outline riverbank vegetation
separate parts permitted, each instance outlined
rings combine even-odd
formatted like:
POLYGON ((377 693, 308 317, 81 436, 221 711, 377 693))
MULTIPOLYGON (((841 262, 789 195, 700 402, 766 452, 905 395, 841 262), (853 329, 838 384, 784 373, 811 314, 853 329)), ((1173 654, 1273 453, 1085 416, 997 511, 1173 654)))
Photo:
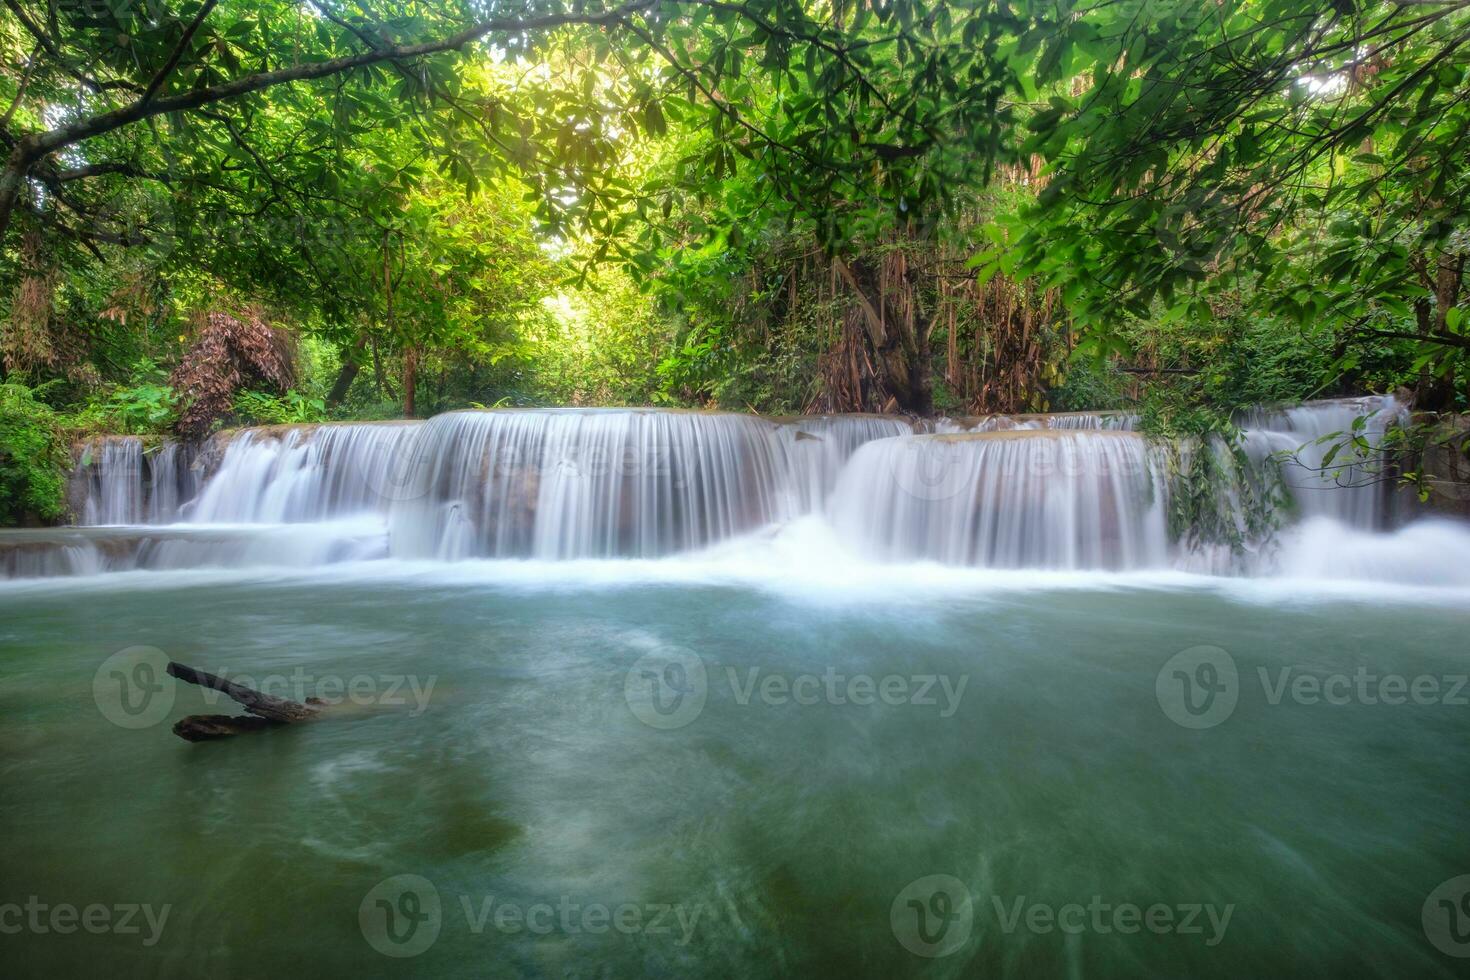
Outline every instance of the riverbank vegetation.
POLYGON ((650 404, 782 413, 880 411, 926 415, 1184 405, 1225 417, 1242 405, 1406 388, 1425 411, 1466 409, 1470 326, 1464 295, 1470 119, 1470 3, 1361 0, 983 0, 979 3, 758 0, 379 2, 372 0, 7 0, 0 16, 0 354, 6 506, 50 514, 56 493, 21 472, 51 457, 53 441, 97 431, 198 434, 229 424, 418 416, 468 406, 650 404))

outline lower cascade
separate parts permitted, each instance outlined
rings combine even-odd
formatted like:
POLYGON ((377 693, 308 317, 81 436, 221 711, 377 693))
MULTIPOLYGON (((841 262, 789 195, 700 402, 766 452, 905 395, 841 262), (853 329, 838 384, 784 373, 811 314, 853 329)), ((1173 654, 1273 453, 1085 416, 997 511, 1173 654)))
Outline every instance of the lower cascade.
POLYGON ((82 448, 72 483, 75 509, 88 527, 6 532, 0 539, 0 572, 9 577, 88 574, 115 570, 270 565, 306 567, 344 560, 659 558, 690 553, 809 517, 824 522, 846 551, 863 560, 1015 569, 1248 571, 1321 565, 1275 559, 1278 528, 1314 519, 1356 532, 1385 532, 1402 522, 1390 483, 1346 450, 1328 459, 1331 433, 1357 433, 1372 445, 1407 411, 1390 397, 1316 403, 1244 414, 1238 448, 1159 443, 1136 432, 1137 416, 1119 413, 1000 416, 918 422, 887 416, 759 417, 739 414, 643 409, 530 409, 451 412, 423 421, 265 427, 218 434, 201 446, 146 446, 136 436, 101 439, 82 448), (1178 473, 1202 450, 1217 458, 1211 506, 1228 543, 1179 527, 1178 473))
POLYGON ((1169 558, 1163 485, 1142 438, 1133 433, 1011 430, 968 435, 919 435, 864 444, 845 469, 832 502, 831 517, 839 533, 873 556, 887 560, 929 559, 945 563, 1004 568, 1083 569, 1127 569, 1165 566, 1169 558))

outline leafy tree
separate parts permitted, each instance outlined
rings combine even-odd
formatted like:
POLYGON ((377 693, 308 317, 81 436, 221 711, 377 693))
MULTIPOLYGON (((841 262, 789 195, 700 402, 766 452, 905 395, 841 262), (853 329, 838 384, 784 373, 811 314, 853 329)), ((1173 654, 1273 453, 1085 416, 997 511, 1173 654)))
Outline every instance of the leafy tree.
POLYGON ((1346 334, 1330 371, 1352 368, 1355 344, 1366 338, 1403 338, 1422 345, 1421 399, 1448 406, 1452 385, 1447 377, 1470 344, 1460 303, 1465 268, 1467 164, 1470 158, 1470 6, 1463 2, 1249 0, 1020 3, 1029 26, 1001 50, 1018 92, 1035 106, 1019 153, 1040 155, 1048 164, 1048 182, 1036 201, 998 229, 996 246, 976 258, 983 271, 1034 273, 1061 290, 1064 303, 1096 351, 1127 350, 1121 328, 1127 317, 1210 320, 1220 304, 1288 318, 1305 328, 1328 323, 1346 334))

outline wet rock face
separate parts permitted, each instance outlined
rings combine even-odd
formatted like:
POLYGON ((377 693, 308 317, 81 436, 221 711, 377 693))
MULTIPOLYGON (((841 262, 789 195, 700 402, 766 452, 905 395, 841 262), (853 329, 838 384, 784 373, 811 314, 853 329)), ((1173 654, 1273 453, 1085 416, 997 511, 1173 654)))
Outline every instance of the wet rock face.
POLYGON ((1470 445, 1470 414, 1451 417, 1443 422, 1435 440, 1423 457, 1423 471, 1430 493, 1424 505, 1438 512, 1464 518, 1470 518, 1470 454, 1466 450, 1470 445))
POLYGON ((72 522, 79 525, 162 524, 177 521, 180 505, 193 497, 203 479, 191 467, 199 453, 195 445, 169 440, 153 441, 134 436, 101 436, 76 445, 73 450, 74 465, 67 482, 67 503, 72 522))

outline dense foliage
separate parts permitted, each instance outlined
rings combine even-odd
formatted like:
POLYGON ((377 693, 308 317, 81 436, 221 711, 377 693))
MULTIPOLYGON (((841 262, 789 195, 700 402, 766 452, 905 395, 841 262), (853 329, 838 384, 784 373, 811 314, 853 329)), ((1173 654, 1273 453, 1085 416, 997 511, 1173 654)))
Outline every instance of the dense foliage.
POLYGON ((764 411, 896 411, 955 414, 1141 406, 1163 426, 1188 427, 1246 404, 1407 387, 1423 409, 1466 408, 1470 339, 1462 289, 1470 234, 1464 210, 1470 121, 1470 3, 1277 0, 821 0, 411 0, 4 0, 0 32, 0 365, 4 381, 41 398, 6 397, 4 425, 29 432, 33 416, 60 440, 95 431, 203 433, 219 425, 423 415, 453 407, 540 404, 668 404, 764 411), (259 326, 226 338, 220 323, 259 326))

